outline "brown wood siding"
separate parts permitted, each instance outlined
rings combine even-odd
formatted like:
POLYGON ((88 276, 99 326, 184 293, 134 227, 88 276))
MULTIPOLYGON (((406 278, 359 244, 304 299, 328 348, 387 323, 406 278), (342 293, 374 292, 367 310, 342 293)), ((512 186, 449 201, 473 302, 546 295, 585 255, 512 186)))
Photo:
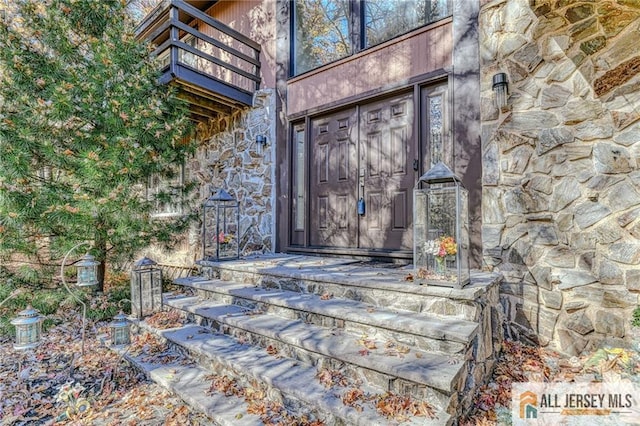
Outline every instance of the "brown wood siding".
POLYGON ((287 86, 287 112, 289 116, 326 105, 338 102, 344 99, 357 97, 382 88, 407 85, 412 78, 441 69, 449 68, 452 63, 452 25, 450 19, 416 31, 405 36, 316 70, 290 80, 287 86))
MULTIPOLYGON (((275 20, 276 2, 272 0, 246 0, 244 1, 221 1, 217 3, 207 11, 210 16, 250 38, 261 45, 261 53, 260 57, 262 82, 260 88, 275 88, 276 35, 276 24, 275 20)), ((204 33, 211 36, 217 36, 210 28, 201 28, 204 33)), ((248 54, 251 52, 242 52, 248 54)))

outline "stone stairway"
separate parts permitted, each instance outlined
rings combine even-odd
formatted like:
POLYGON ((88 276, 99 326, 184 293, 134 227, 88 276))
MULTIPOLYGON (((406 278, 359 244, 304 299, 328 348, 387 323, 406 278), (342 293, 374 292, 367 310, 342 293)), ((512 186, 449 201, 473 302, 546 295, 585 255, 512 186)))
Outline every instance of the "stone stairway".
POLYGON ((499 275, 473 273, 471 285, 463 289, 420 286, 408 280, 410 270, 405 268, 379 267, 353 260, 289 255, 270 255, 228 262, 200 262, 201 276, 175 279, 181 291, 165 295, 164 307, 184 313, 189 321, 181 327, 164 330, 154 329, 143 321, 140 325, 168 342, 167 348, 181 355, 172 360, 128 357, 152 377, 210 416, 217 425, 264 424, 241 397, 207 393, 207 377, 232 378, 237 386, 261 393, 266 400, 277 402, 300 421, 288 420, 296 424, 311 424, 314 419, 326 425, 384 425, 395 424, 452 425, 471 405, 474 392, 489 377, 501 339, 498 305, 499 275), (414 415, 410 412, 384 411, 401 400, 418 414, 433 410, 430 416, 414 415))

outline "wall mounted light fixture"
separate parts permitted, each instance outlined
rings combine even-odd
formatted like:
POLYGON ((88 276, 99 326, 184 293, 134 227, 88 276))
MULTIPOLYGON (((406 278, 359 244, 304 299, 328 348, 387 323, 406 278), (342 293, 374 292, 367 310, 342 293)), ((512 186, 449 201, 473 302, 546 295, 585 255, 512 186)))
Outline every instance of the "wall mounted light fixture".
POLYGON ((258 153, 262 153, 267 144, 267 137, 263 135, 257 135, 256 138, 256 149, 258 153))
POLYGON ((495 94, 496 104, 497 108, 501 111, 505 111, 507 107, 508 89, 508 84, 507 77, 506 73, 498 73, 493 76, 493 81, 492 88, 495 94))

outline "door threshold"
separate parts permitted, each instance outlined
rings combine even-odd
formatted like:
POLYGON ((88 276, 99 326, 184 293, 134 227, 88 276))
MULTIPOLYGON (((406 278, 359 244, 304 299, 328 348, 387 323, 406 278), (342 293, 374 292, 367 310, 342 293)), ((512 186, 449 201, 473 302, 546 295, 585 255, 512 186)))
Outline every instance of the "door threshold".
POLYGON ((371 249, 346 248, 326 247, 301 247, 289 246, 284 251, 288 253, 299 253, 321 255, 331 257, 347 257, 362 260, 368 260, 407 264, 412 262, 413 258, 413 252, 406 250, 393 250, 371 249))

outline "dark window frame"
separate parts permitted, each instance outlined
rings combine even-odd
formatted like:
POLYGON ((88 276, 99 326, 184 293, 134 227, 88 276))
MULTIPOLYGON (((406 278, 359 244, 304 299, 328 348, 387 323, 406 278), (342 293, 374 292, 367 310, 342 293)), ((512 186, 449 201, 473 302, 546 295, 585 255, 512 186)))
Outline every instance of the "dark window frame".
POLYGON ((365 17, 367 0, 349 0, 349 21, 350 53, 342 57, 319 65, 302 72, 297 72, 296 49, 296 32, 297 18, 295 13, 297 0, 290 0, 289 15, 290 13, 289 26, 290 35, 289 50, 290 58, 288 74, 290 78, 302 75, 313 71, 319 68, 355 55, 389 41, 400 37, 452 16, 453 11, 452 0, 445 0, 447 9, 447 13, 443 16, 433 20, 428 20, 424 23, 415 27, 410 28, 387 39, 381 40, 372 45, 367 45, 366 34, 366 24, 365 17))

